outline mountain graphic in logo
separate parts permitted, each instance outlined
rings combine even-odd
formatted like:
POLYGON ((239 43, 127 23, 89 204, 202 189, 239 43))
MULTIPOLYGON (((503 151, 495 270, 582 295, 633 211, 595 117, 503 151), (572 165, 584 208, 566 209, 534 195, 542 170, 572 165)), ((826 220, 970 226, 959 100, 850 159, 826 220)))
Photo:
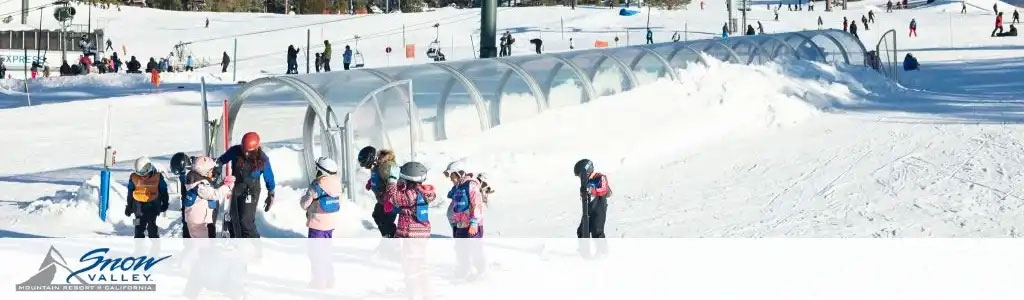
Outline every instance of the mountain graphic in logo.
MULTIPOLYGON (((38 272, 21 284, 24 285, 39 285, 62 284, 69 283, 63 279, 75 271, 68 267, 66 261, 61 253, 52 246, 51 246, 40 266, 38 272)), ((73 278, 79 282, 69 282, 73 284, 89 284, 88 282, 76 274, 73 278)))

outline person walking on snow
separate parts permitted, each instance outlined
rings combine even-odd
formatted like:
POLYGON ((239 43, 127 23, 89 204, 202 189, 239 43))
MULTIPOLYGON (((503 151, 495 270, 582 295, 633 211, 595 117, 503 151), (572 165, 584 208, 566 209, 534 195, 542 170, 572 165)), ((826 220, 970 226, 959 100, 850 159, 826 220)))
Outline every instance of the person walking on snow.
POLYGON ((761 22, 759 21, 757 21, 758 27, 757 27, 759 35, 760 34, 765 34, 763 26, 761 22))
POLYGON ((184 197, 182 201, 184 219, 187 226, 189 238, 212 238, 209 228, 214 221, 214 215, 217 207, 223 207, 229 200, 230 193, 235 183, 235 177, 230 175, 225 176, 223 183, 214 188, 214 169, 218 167, 211 157, 201 156, 195 158, 190 172, 185 175, 185 182, 184 197))
POLYGON ((867 17, 866 17, 862 15, 862 22, 865 31, 870 30, 869 28, 868 21, 867 17))
POLYGON ((222 73, 226 73, 228 67, 230 63, 230 58, 226 52, 227 51, 223 52, 221 66, 222 64, 222 73))
POLYGON ((962 1, 962 5, 961 14, 966 14, 967 10, 966 3, 965 1, 962 1))
POLYGON ((818 25, 818 29, 821 30, 823 25, 823 20, 820 15, 817 23, 818 25))
POLYGON ((124 212, 126 217, 131 217, 134 213, 135 238, 159 238, 158 228, 156 224, 156 219, 160 213, 164 212, 168 209, 169 199, 167 185, 161 173, 157 172, 147 157, 140 157, 135 161, 134 172, 130 175, 127 194, 127 204, 124 212))
POLYGON ((993 6, 993 12, 996 14, 1000 13, 999 12, 997 7, 997 3, 994 3, 993 6))
POLYGON ((843 31, 849 31, 849 25, 848 21, 846 17, 844 17, 843 20, 843 31))
POLYGON ((451 201, 447 213, 448 220, 452 228, 453 238, 481 238, 483 235, 483 229, 482 220, 484 212, 484 205, 481 184, 473 175, 464 169, 464 162, 460 161, 455 161, 450 163, 443 173, 453 184, 452 189, 448 192, 447 196, 451 201))
POLYGON ((586 204, 588 207, 588 226, 589 232, 583 232, 583 221, 581 221, 577 231, 578 238, 590 237, 595 238, 605 238, 604 228, 606 217, 608 201, 611 191, 607 177, 601 173, 595 172, 593 163, 587 159, 582 159, 575 164, 574 169, 574 174, 582 180, 586 180, 585 185, 580 187, 580 193, 582 198, 590 200, 586 204))
POLYGON ((114 50, 112 46, 112 41, 108 38, 106 41, 106 46, 105 50, 110 49, 108 50, 112 51, 114 50))
POLYGON ((320 53, 315 53, 315 60, 314 58, 315 69, 316 73, 319 73, 321 71, 322 67, 322 58, 320 53))
POLYGON ((674 32, 671 38, 673 42, 679 42, 681 38, 677 30, 676 32, 674 32))
POLYGON ((374 206, 371 216, 380 232, 382 237, 389 238, 394 238, 396 229, 395 222, 398 213, 395 209, 392 203, 388 202, 386 198, 387 186, 397 184, 399 177, 400 170, 395 160, 395 154, 389 150, 378 150, 371 146, 365 146, 358 154, 357 160, 362 168, 369 170, 370 174, 370 178, 367 182, 365 188, 373 193, 377 201, 374 206))
POLYGON ((859 38, 857 34, 857 27, 855 21, 852 21, 850 25, 850 33, 854 36, 859 38))
POLYGON ((349 45, 346 45, 343 54, 343 66, 344 70, 349 70, 350 68, 353 53, 349 45))
POLYGON ((701 1, 700 2, 700 9, 703 10, 705 9, 705 3, 703 0, 701 1))
POLYGON ((426 167, 418 162, 409 162, 400 167, 400 181, 396 184, 389 184, 386 189, 386 201, 391 203, 399 209, 396 237, 401 238, 429 238, 431 230, 428 214, 429 205, 436 197, 433 185, 423 184, 428 171, 426 167))
POLYGON ((646 35, 646 44, 653 44, 653 33, 651 29, 649 28, 647 28, 646 35))
POLYGON ((324 42, 325 48, 324 52, 322 53, 321 57, 323 61, 323 68, 325 72, 330 72, 331 70, 330 65, 330 61, 332 53, 331 45, 329 41, 325 40, 324 42))
POLYGON ((1000 34, 1004 32, 1003 25, 1003 15, 1001 12, 997 14, 995 21, 995 27, 992 32, 991 36, 994 37, 996 36, 996 31, 998 30, 1000 34))
POLYGON ((230 214, 231 224, 228 228, 231 237, 252 238, 259 238, 260 236, 255 223, 258 204, 258 198, 262 192, 259 183, 261 175, 265 182, 267 193, 264 202, 264 213, 269 211, 275 198, 275 189, 276 185, 273 171, 269 158, 261 148, 259 135, 255 132, 249 132, 243 135, 241 144, 233 146, 217 159, 218 164, 222 165, 230 163, 232 175, 236 178, 237 182, 232 189, 232 198, 230 204, 230 214))
POLYGON ((506 48, 507 40, 507 36, 506 34, 502 34, 502 35, 499 39, 500 48, 499 55, 497 56, 502 57, 507 56, 506 48))
POLYGON ((322 157, 316 160, 317 175, 300 200, 300 205, 306 212, 308 232, 307 238, 332 238, 335 227, 337 213, 340 209, 340 202, 339 198, 342 194, 341 178, 337 176, 338 168, 336 161, 326 157, 322 157))
POLYGON ((912 19, 909 26, 909 32, 908 37, 912 36, 916 37, 917 35, 917 31, 916 33, 917 26, 916 19, 912 19))
POLYGON ((205 28, 209 28, 209 25, 210 23, 208 18, 206 18, 205 21, 205 28))
POLYGON ((886 5, 886 11, 887 13, 891 13, 892 12, 893 4, 891 0, 889 0, 886 5))
POLYGON ((722 28, 722 39, 724 39, 728 38, 728 23, 725 23, 722 28))
POLYGON ((1018 10, 1015 9, 1013 12, 1013 17, 1012 24, 1016 24, 1019 23, 1020 19, 1020 16, 1018 10))
POLYGON ((190 72, 194 70, 194 61, 192 56, 190 55, 188 56, 187 56, 185 64, 185 71, 186 71, 190 72))
POLYGON ((873 10, 869 10, 868 15, 868 19, 870 22, 871 23, 875 23, 875 19, 874 15, 873 10))
POLYGON ((299 49, 294 47, 293 45, 289 45, 287 52, 287 69, 286 74, 298 74, 297 63, 297 56, 299 52, 299 49))

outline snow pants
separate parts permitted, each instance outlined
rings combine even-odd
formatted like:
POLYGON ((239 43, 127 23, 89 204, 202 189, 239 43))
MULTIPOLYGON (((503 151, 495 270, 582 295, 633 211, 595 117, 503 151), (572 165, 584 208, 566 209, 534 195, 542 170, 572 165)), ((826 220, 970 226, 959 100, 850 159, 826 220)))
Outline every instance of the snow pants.
MULTIPOLYGON (((207 226, 205 227, 206 237, 207 237, 211 238, 216 236, 216 231, 215 224, 211 223, 209 224, 204 224, 207 226)), ((183 221, 183 230, 182 237, 185 238, 192 238, 190 227, 188 224, 183 221)))
POLYGON ((331 71, 330 64, 330 59, 328 58, 324 58, 323 65, 324 72, 329 72, 331 71))
POLYGON ((226 73, 228 66, 228 64, 222 64, 222 73, 226 73))
POLYGON ((332 238, 333 230, 321 230, 310 228, 308 230, 308 238, 332 238))
MULTIPOLYGON (((604 229, 607 207, 607 199, 603 197, 599 197, 592 200, 589 205, 589 235, 593 238, 605 238, 604 229)), ((577 229, 577 237, 581 238, 585 237, 582 227, 583 225, 583 221, 582 218, 580 224, 577 229)))
MULTIPOLYGON (((207 224, 203 223, 198 224, 187 224, 186 228, 190 233, 188 238, 210 238, 212 237, 207 230, 207 224)), ((208 224, 211 225, 213 224, 208 224)))
POLYGON ((155 222, 158 215, 158 212, 146 212, 140 215, 142 216, 137 215, 134 221, 135 229, 135 238, 143 238, 147 237, 147 233, 149 238, 159 238, 158 228, 155 222))
POLYGON ((998 26, 993 29, 991 36, 996 36, 996 32, 997 30, 999 34, 1002 34, 1004 31, 1002 26, 998 26))
POLYGON ((261 238, 255 223, 255 217, 258 206, 258 197, 260 190, 258 187, 254 188, 250 187, 248 190, 244 187, 240 188, 236 188, 233 192, 232 196, 231 215, 231 226, 228 227, 230 237, 235 238, 261 238))
POLYGON ((486 270, 486 262, 484 257, 482 240, 471 240, 462 238, 482 238, 483 234, 483 226, 480 226, 476 235, 470 236, 468 232, 468 228, 453 228, 453 235, 455 239, 455 252, 457 264, 456 269, 456 276, 462 278, 469 276, 475 268, 477 274, 482 273, 486 270))
POLYGON ((343 62, 343 66, 344 70, 350 70, 350 64, 349 62, 345 62, 344 64, 343 62))
POLYGON ((397 207, 390 213, 384 211, 383 205, 379 203, 375 204, 371 215, 382 236, 386 238, 393 238, 397 229, 395 222, 397 217, 397 207))

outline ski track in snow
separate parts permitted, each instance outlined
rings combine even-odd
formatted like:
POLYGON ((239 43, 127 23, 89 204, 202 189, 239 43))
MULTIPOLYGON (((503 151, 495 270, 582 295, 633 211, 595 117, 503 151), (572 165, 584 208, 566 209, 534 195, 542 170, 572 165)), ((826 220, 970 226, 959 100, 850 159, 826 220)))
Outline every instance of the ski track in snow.
MULTIPOLYGON (((618 237, 1018 237, 1024 220, 1024 200, 1016 189, 1024 172, 1024 157, 1018 137, 1024 117, 1024 86, 1016 82, 1024 72, 1024 61, 1017 57, 1023 43, 1016 39, 989 39, 991 12, 975 8, 966 16, 957 15, 959 3, 940 1, 922 8, 888 14, 876 9, 879 22, 860 34, 869 49, 886 28, 896 28, 899 43, 923 62, 922 72, 901 72, 902 86, 891 85, 871 70, 804 63, 781 66, 741 66, 714 64, 682 70, 679 83, 661 82, 582 105, 568 105, 479 134, 471 134, 421 146, 419 155, 434 173, 452 159, 466 157, 476 167, 491 174, 498 193, 492 198, 485 223, 489 237, 573 236, 579 220, 579 202, 567 166, 581 156, 592 158, 609 177, 615 194, 610 201, 606 234, 618 237), (924 37, 906 40, 904 30, 910 17, 918 18, 924 37), (580 137, 582 131, 603 133, 604 139, 580 137), (943 32, 953 23, 952 37, 943 32)), ((164 166, 171 153, 199 148, 198 124, 180 121, 198 117, 197 75, 169 75, 166 89, 152 90, 143 79, 125 75, 51 79, 31 86, 45 105, 22 107, 20 92, 5 91, 0 100, 0 130, 6 143, 19 146, 6 151, 0 173, 0 237, 131 235, 130 220, 123 217, 123 199, 112 199, 109 223, 96 220, 95 175, 98 169, 100 118, 110 104, 116 125, 112 130, 120 161, 113 172, 115 181, 124 185, 133 158, 147 154, 164 166)), ((293 101, 271 101, 247 106, 236 127, 260 131, 268 143, 280 186, 274 211, 257 215, 264 236, 304 237, 304 214, 294 202, 305 187, 295 163, 303 106, 293 101)), ((577 47, 606 36, 609 29, 637 25, 628 19, 600 17, 600 10, 580 10, 578 17, 564 8, 524 8, 538 17, 520 24, 504 17, 498 27, 523 27, 522 41, 535 29, 557 30, 560 15, 575 30, 577 47)), ((363 201, 347 204, 338 236, 374 237, 377 231, 368 225, 369 207, 363 201)), ((690 11, 654 12, 667 17, 651 21, 669 31, 687 19, 690 30, 717 31, 719 20, 690 11)), ((283 69, 283 56, 248 58, 239 69, 242 79, 252 79, 262 69, 283 69)), ((783 22, 765 22, 769 32, 813 28, 816 20, 783 10, 783 22)), ((869 0, 850 4, 851 10, 826 13, 827 27, 837 27, 842 16, 856 17, 885 2, 869 0)), ((209 71, 213 103, 230 95, 236 87, 218 72, 209 71)), ((445 199, 430 211, 435 234, 448 235, 444 217, 445 199)), ((181 234, 174 209, 158 220, 164 236, 181 234)), ((111 30, 117 41, 139 39, 146 26, 111 30)), ((466 13, 446 9, 424 14, 404 14, 411 22, 466 13)), ((245 48, 239 56, 246 57, 279 50, 274 46, 245 48)), ((222 41, 197 45, 194 50, 221 53, 222 41)), ((364 41, 363 49, 382 48, 391 38, 364 41)), ((236 33, 241 27, 201 33, 196 38, 236 33)), ((288 24, 309 21, 298 17, 264 16, 288 24)), ((138 47, 160 54, 168 40, 138 47)), ((133 17, 115 23, 156 16, 126 7, 133 17)), ((750 19, 768 18, 768 12, 755 5, 750 19)), ((429 180, 441 190, 451 187, 440 175, 429 180)), ((566 47, 556 39, 544 42, 550 52, 566 47)), ((991 7, 992 0, 969 0, 972 7, 991 7)), ((410 32, 410 39, 432 38, 432 32, 410 32)), ((146 27, 189 28, 169 21, 146 27)), ((367 55, 368 65, 384 65, 382 57, 367 55)), ((470 44, 459 42, 454 46, 468 58, 470 44)), ((196 14, 175 22, 200 22, 204 15, 196 14)), ((231 18, 235 14, 218 14, 213 23, 231 18)), ((17 88, 16 81, 0 81, 0 86, 17 88)), ((718 3, 708 3, 708 12, 720 7, 718 3)), ((516 47, 516 55, 530 50, 516 47)), ((99 11, 97 19, 112 13, 99 11)), ((632 39, 643 40, 638 30, 632 39)))

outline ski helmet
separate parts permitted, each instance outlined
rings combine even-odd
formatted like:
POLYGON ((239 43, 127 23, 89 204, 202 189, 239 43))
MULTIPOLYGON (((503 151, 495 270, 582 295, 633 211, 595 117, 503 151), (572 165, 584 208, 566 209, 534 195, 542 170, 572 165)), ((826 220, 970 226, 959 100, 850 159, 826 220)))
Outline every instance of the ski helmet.
POLYGON ((588 159, 582 159, 575 164, 574 169, 574 174, 579 177, 589 176, 593 173, 594 169, 593 163, 588 159))
POLYGON ((242 139, 242 143, 241 143, 243 150, 247 152, 255 150, 260 147, 260 138, 257 132, 249 132, 244 134, 242 139))
POLYGON ((422 164, 418 162, 413 161, 405 164, 400 168, 400 178, 404 180, 415 182, 421 182, 425 181, 428 171, 426 167, 422 164))
POLYGON ((195 158, 192 167, 192 171, 204 176, 211 177, 213 169, 216 168, 216 162, 212 158, 205 156, 200 156, 195 158))
POLYGON ((326 157, 321 157, 316 161, 316 165, 317 169, 321 171, 332 175, 338 173, 338 167, 336 163, 333 159, 326 157))
POLYGON ((456 173, 461 172, 465 172, 465 169, 464 162, 461 160, 450 162, 444 172, 448 177, 448 174, 456 173))
POLYGON ((170 167, 173 174, 178 175, 184 174, 186 172, 190 169, 191 162, 191 158, 183 152, 180 152, 173 155, 170 162, 170 167))
POLYGON ((376 155, 377 151, 374 147, 370 146, 365 146, 367 147, 362 148, 358 154, 357 160, 361 166, 367 166, 371 165, 372 161, 376 159, 376 155))
POLYGON ((135 161, 134 168, 135 173, 139 175, 146 175, 150 174, 155 170, 149 158, 144 156, 139 158, 135 161))

